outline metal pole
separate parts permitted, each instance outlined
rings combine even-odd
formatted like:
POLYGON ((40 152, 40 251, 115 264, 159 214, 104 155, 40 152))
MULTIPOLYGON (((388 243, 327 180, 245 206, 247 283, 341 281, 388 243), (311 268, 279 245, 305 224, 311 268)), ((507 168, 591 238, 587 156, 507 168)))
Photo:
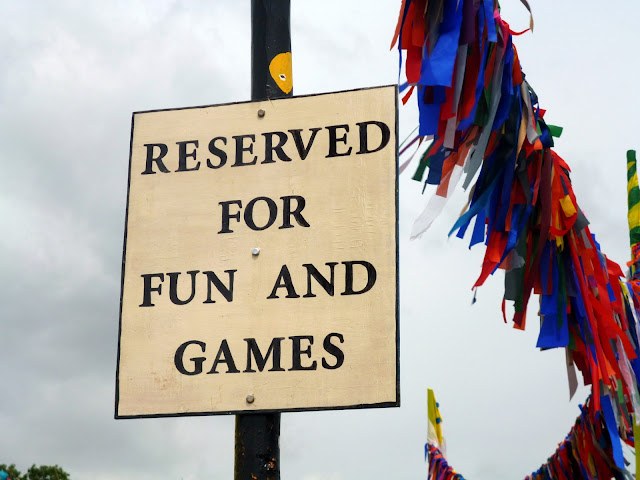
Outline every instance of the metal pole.
MULTIPOLYGON (((293 96, 292 84, 290 18, 290 0, 252 0, 251 8, 252 40, 251 60, 252 64, 251 98, 255 101, 293 96)), ((254 413, 236 415, 234 480, 280 480, 280 451, 279 447, 280 425, 280 413, 254 413)))
POLYGON ((252 22, 252 50, 251 54, 252 68, 252 75, 251 98, 255 101, 292 96, 291 54, 290 13, 290 0, 252 0, 251 8, 252 22))
POLYGON ((235 459, 234 480, 280 480, 280 457, 279 446, 280 424, 280 413, 272 413, 270 414, 242 414, 236 416, 235 437, 235 459))

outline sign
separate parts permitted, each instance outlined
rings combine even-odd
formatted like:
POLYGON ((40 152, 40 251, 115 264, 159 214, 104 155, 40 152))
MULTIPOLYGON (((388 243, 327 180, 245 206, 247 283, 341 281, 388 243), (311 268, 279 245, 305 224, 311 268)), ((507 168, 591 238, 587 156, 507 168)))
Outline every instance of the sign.
POLYGON ((393 86, 257 102, 133 113, 122 285, 115 418, 393 406, 399 406, 398 315, 397 166, 397 88, 393 86))

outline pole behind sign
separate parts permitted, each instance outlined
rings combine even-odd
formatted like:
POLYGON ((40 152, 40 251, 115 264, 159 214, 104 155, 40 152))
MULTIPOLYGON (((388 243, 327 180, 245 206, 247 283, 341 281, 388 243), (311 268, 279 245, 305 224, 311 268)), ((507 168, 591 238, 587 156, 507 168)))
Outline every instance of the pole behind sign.
MULTIPOLYGON (((251 47, 251 100, 256 101, 293 96, 290 20, 290 0, 252 0, 251 11, 252 42, 251 47)), ((281 413, 236 414, 234 480, 280 480, 280 455, 279 442, 281 413)), ((253 399, 247 398, 248 403, 253 399)))

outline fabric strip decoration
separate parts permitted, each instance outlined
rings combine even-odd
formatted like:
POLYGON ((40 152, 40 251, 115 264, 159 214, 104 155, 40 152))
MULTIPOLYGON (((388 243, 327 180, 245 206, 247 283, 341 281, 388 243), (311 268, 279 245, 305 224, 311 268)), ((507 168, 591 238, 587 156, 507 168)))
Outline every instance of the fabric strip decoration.
MULTIPOLYGON (((634 414, 640 409, 638 378, 640 371, 640 284, 636 275, 640 275, 640 203, 634 151, 628 154, 628 188, 631 249, 630 276, 626 278, 619 265, 603 254, 572 189, 569 165, 553 148, 563 128, 547 124, 538 96, 526 80, 513 40, 515 33, 501 17, 497 0, 403 0, 394 39, 404 60, 404 103, 412 96, 417 99, 419 114, 418 137, 431 142, 418 159, 413 179, 435 186, 435 194, 412 228, 413 239, 425 233, 458 183, 469 192, 469 203, 449 233, 468 240, 470 245, 485 244, 485 254, 474 289, 482 286, 488 276, 502 270, 504 276, 503 315, 506 322, 506 302, 513 304, 513 326, 524 330, 531 296, 538 295, 540 328, 537 346, 542 349, 564 348, 569 373, 576 367, 592 391, 578 428, 605 433, 612 452, 603 462, 611 472, 625 471, 621 443, 633 443, 634 414)), ((602 478, 595 451, 607 451, 600 437, 586 456, 579 454, 582 477, 559 474, 536 478, 602 478)))

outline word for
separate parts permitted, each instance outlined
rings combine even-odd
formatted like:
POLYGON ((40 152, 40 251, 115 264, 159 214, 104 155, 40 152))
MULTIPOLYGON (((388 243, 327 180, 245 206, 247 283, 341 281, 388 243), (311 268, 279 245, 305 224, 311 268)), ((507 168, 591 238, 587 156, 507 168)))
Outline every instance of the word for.
MULTIPOLYGON (((257 197, 247 203, 243 216, 245 224, 252 230, 257 231, 265 230, 274 224, 276 220, 278 211, 278 207, 275 201, 268 197, 257 197), (257 225, 254 216, 254 207, 264 203, 268 210, 268 218, 263 225, 257 225)), ((294 228, 291 222, 292 216, 300 226, 306 227, 310 226, 306 219, 302 216, 302 211, 306 205, 306 201, 302 196, 294 195, 280 197, 282 204, 282 225, 277 228, 281 229, 294 228), (293 201, 295 201, 295 207, 292 208, 293 201)), ((240 211, 242 208, 242 200, 230 200, 219 202, 222 208, 220 234, 234 232, 230 227, 230 220, 233 219, 240 223, 240 211), (230 213, 230 209, 233 204, 237 209, 234 213, 230 213)))

